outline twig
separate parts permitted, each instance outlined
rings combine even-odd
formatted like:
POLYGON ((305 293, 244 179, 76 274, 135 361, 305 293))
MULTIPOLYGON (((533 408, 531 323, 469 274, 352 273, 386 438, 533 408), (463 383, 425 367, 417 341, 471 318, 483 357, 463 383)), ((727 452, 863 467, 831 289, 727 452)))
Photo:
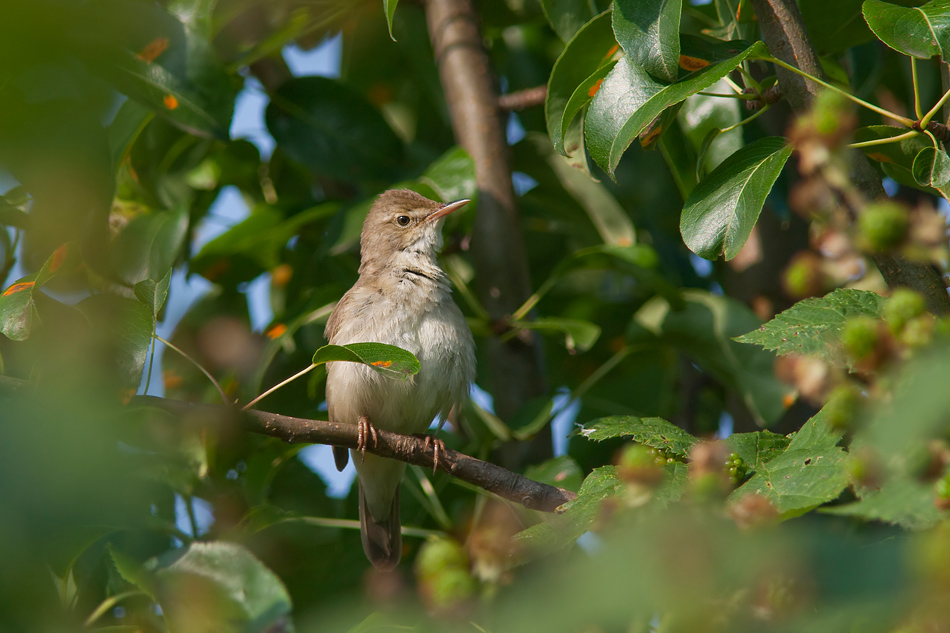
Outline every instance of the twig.
MULTIPOLYGON (((194 404, 150 396, 140 396, 132 399, 131 404, 155 407, 185 417, 204 417, 210 420, 220 420, 222 416, 239 416, 241 426, 247 431, 271 436, 289 443, 312 443, 333 445, 354 449, 358 447, 357 426, 294 417, 252 409, 242 412, 233 408, 214 405, 194 404)), ((576 498, 576 493, 534 481, 497 465, 477 459, 447 448, 439 457, 438 469, 446 473, 527 508, 545 512, 553 512, 561 505, 576 498)), ((427 449, 424 438, 397 434, 378 429, 378 442, 367 447, 367 452, 430 469, 435 467, 431 445, 427 449)))
POLYGON ((543 104, 547 95, 547 87, 542 85, 498 96, 498 105, 502 110, 515 111, 520 111, 527 108, 543 104))

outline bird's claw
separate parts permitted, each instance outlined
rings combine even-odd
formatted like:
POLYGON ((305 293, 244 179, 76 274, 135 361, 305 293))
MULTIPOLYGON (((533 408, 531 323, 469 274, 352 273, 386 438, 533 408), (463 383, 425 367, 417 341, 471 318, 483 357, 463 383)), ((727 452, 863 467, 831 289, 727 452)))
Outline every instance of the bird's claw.
POLYGON ((440 451, 444 457, 446 449, 443 441, 428 435, 424 435, 424 451, 428 451, 431 443, 433 451, 433 472, 434 474, 438 468, 440 451))
POLYGON ((365 461, 365 454, 368 443, 367 439, 371 438, 374 447, 378 446, 378 435, 376 430, 367 416, 360 416, 358 419, 358 438, 357 449, 361 454, 361 461, 365 461))

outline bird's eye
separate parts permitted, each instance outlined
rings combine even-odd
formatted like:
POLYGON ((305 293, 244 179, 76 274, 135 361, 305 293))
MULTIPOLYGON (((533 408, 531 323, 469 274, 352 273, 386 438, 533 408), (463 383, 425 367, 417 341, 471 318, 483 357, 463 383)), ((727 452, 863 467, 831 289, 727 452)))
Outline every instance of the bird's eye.
POLYGON ((396 221, 399 225, 404 227, 409 225, 411 221, 410 217, 405 215, 401 215, 396 218, 396 221))

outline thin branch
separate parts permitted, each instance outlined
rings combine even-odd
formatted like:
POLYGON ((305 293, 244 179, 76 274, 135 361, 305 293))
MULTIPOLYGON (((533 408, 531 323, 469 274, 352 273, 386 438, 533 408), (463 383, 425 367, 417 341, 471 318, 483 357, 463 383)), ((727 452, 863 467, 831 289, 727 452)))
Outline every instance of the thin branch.
POLYGON ((318 366, 312 363, 311 365, 292 376, 271 387, 253 399, 241 408, 244 410, 250 409, 255 404, 264 398, 285 385, 303 376, 318 366))
POLYGON ((535 106, 542 105, 545 101, 547 94, 547 86, 542 85, 498 96, 498 105, 502 110, 515 111, 520 111, 535 106))
MULTIPOLYGON (((357 448, 357 426, 294 417, 251 409, 243 412, 233 408, 213 405, 195 404, 149 396, 140 396, 132 399, 132 404, 155 407, 182 416, 219 420, 223 417, 239 416, 241 426, 247 431, 271 436, 289 443, 312 443, 333 445, 353 449, 357 448)), ((508 500, 537 511, 554 512, 561 505, 576 498, 576 493, 534 481, 500 466, 474 458, 453 450, 440 451, 438 463, 439 470, 508 500)), ((402 435, 378 429, 378 443, 367 447, 367 452, 430 469, 435 467, 431 442, 427 449, 424 437, 402 435)))
POLYGON ((190 362, 206 376, 216 388, 224 404, 230 404, 227 394, 219 383, 208 370, 205 369, 198 361, 170 342, 154 333, 154 338, 161 342, 171 349, 179 354, 190 362))

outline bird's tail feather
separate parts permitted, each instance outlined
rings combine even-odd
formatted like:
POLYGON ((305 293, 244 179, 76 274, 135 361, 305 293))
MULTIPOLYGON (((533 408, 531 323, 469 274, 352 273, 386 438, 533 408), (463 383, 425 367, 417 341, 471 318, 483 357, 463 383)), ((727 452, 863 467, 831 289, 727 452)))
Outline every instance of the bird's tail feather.
POLYGON ((362 485, 359 486, 359 511, 363 549, 367 557, 377 569, 388 572, 397 566, 401 558, 401 528, 399 512, 399 491, 397 487, 388 515, 378 521, 371 515, 367 506, 362 485))

